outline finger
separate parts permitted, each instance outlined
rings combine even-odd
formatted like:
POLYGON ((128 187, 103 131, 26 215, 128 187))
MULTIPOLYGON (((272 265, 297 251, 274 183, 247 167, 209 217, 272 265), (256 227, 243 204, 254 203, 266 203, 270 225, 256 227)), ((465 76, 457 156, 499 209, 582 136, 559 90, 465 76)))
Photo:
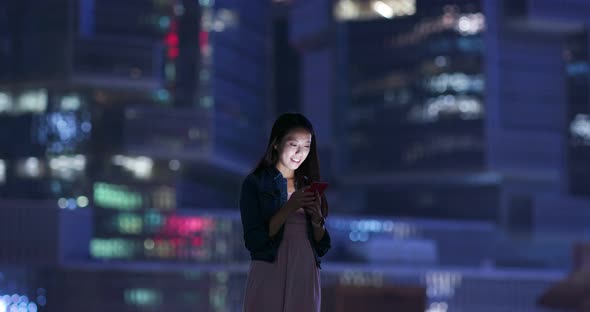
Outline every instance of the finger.
POLYGON ((319 209, 318 211, 317 207, 313 206, 303 206, 303 209, 308 212, 312 214, 318 215, 319 213, 319 209))
POLYGON ((300 190, 298 193, 298 197, 299 196, 305 197, 314 196, 314 193, 312 192, 308 192, 304 190, 300 190))
POLYGON ((312 209, 308 209, 304 208, 304 211, 309 214, 313 216, 319 216, 319 212, 318 214, 317 210, 312 209))
POLYGON ((312 205, 317 202, 312 198, 309 199, 303 199, 302 202, 308 205, 312 205))
POLYGON ((301 195, 300 200, 305 201, 315 201, 315 196, 314 198, 312 193, 311 196, 307 195, 306 196, 302 196, 301 195))
POLYGON ((315 197, 315 193, 313 192, 304 192, 304 196, 309 197, 315 197))

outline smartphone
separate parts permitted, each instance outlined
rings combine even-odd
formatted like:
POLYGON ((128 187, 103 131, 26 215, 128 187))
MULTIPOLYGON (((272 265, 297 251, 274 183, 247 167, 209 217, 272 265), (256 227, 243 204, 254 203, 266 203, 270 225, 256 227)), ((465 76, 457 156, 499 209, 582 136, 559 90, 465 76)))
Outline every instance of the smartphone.
POLYGON ((317 192, 321 195, 329 185, 327 182, 313 182, 306 190, 306 192, 312 192, 319 191, 317 192))

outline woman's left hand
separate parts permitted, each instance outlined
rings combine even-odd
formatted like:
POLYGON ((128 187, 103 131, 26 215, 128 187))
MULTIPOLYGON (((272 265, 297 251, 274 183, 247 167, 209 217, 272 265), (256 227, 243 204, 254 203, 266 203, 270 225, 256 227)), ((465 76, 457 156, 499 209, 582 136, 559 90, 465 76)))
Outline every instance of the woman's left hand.
POLYGON ((306 213, 307 213, 311 216, 312 222, 317 223, 318 223, 322 220, 323 216, 321 206, 321 198, 320 194, 316 191, 315 192, 315 199, 312 203, 308 205, 303 207, 306 213))

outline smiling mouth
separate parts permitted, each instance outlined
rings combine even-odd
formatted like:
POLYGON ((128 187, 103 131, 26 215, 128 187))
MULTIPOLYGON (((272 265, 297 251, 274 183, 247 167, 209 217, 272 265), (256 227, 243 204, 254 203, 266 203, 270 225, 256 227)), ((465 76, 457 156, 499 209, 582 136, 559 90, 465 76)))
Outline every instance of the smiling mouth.
POLYGON ((302 162, 300 161, 302 160, 297 160, 290 158, 292 159, 290 160, 296 163, 302 162))

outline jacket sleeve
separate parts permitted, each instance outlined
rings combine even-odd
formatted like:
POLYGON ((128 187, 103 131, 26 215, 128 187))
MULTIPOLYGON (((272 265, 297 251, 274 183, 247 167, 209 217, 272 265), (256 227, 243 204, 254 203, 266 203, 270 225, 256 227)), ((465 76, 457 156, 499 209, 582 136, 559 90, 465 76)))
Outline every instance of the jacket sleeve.
POLYGON ((246 248, 251 252, 256 252, 266 250, 273 247, 276 243, 275 239, 269 236, 269 220, 264 217, 260 208, 260 203, 258 195, 259 191, 258 181, 257 181, 255 176, 249 175, 244 181, 241 188, 239 205, 243 230, 243 235, 246 248))
POLYGON ((321 240, 316 242, 315 241, 315 246, 314 246, 319 257, 323 257, 328 251, 331 247, 331 238, 327 229, 327 227, 323 236, 321 240))

